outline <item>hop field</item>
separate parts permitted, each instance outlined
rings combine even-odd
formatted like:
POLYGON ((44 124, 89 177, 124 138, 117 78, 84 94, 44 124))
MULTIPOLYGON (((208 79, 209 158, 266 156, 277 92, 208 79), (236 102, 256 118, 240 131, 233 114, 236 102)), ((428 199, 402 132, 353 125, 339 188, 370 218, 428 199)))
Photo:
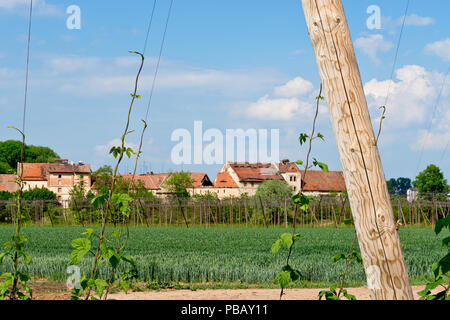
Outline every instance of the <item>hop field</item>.
MULTIPOLYGON (((270 251, 271 245, 287 229, 236 228, 184 229, 180 228, 133 228, 126 251, 134 258, 138 266, 140 280, 148 282, 219 283, 237 282, 265 286, 272 284, 274 276, 284 263, 285 255, 279 253, 275 258, 270 251)), ((343 268, 342 264, 331 264, 331 256, 349 249, 354 235, 354 229, 300 229, 301 238, 296 244, 291 264, 301 272, 303 279, 309 282, 325 284, 337 281, 343 268)), ((33 258, 31 265, 23 266, 23 270, 36 277, 62 281, 66 281, 71 249, 71 241, 79 236, 86 229, 70 227, 25 227, 23 233, 28 238, 27 251, 33 258)), ((431 264, 441 256, 440 240, 431 229, 410 229, 400 230, 400 239, 405 246, 404 253, 410 278, 416 282, 432 275, 431 264)), ((365 279, 363 266, 353 264, 347 277, 350 282, 363 283, 365 279)), ((13 228, 9 226, 0 226, 0 242, 5 242, 13 233, 13 228)), ((87 274, 92 266, 88 265, 92 259, 85 258, 81 263, 82 273, 87 274)), ((8 265, 2 265, 0 271, 8 271, 8 265)), ((100 271, 106 274, 107 268, 100 271)))

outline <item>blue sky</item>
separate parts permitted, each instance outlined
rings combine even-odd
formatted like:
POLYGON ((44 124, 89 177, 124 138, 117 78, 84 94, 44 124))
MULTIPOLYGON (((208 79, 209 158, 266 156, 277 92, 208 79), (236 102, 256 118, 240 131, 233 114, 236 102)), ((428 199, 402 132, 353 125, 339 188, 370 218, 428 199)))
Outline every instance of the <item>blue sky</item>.
MULTIPOLYGON (((201 120, 205 129, 216 128, 225 133, 226 129, 280 129, 280 158, 304 159, 306 150, 298 145, 297 135, 311 130, 314 98, 320 85, 318 72, 299 0, 188 0, 175 0, 149 118, 150 127, 146 134, 139 171, 189 170, 206 172, 213 180, 221 165, 174 165, 171 159, 171 149, 178 143, 171 141, 172 131, 181 128, 193 131, 194 121, 201 120)), ((26 131, 28 144, 49 146, 65 158, 90 163, 94 169, 103 164, 113 164, 113 159, 107 153, 121 135, 139 62, 128 50, 142 51, 153 0, 110 1, 74 0, 69 1, 35 0, 32 35, 29 94, 26 131), (81 30, 70 30, 66 27, 67 9, 72 4, 81 8, 81 30)), ((391 91, 387 113, 379 146, 386 177, 414 177, 430 163, 440 166, 450 179, 450 148, 443 157, 445 147, 450 140, 450 78, 442 94, 437 110, 433 113, 450 61, 450 2, 446 0, 411 0, 391 91), (427 131, 434 113, 431 131, 427 131)), ((378 106, 384 103, 405 7, 407 0, 343 0, 375 130, 379 116, 378 106), (368 18, 367 7, 377 5, 381 10, 381 29, 369 30, 366 24, 368 18)), ((28 0, 0 0, 0 140, 19 138, 7 125, 21 126, 25 72, 28 0)), ((140 119, 144 118, 168 8, 170 0, 158 0, 147 52, 147 58, 139 88, 142 99, 136 102, 131 127, 138 130, 127 137, 131 147, 139 144, 140 119)), ((328 164, 331 170, 341 170, 326 104, 322 104, 318 122, 319 131, 326 137, 326 142, 316 142, 313 147, 313 156, 328 164)), ((132 170, 132 161, 125 161, 121 168, 122 173, 132 170)))

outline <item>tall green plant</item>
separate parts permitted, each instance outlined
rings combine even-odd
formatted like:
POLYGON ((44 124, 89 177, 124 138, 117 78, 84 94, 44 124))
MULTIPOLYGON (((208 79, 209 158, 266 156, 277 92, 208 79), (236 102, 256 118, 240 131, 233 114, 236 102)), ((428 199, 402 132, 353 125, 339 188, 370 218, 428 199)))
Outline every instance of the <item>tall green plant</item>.
POLYGON ((309 209, 309 204, 314 198, 307 196, 303 193, 303 189, 308 170, 314 167, 318 167, 323 171, 328 172, 328 167, 326 164, 319 162, 315 157, 310 165, 310 158, 313 140, 320 139, 324 140, 324 136, 320 133, 316 133, 316 124, 318 116, 320 101, 325 99, 322 95, 322 86, 321 84, 319 94, 316 98, 316 110, 313 122, 313 126, 311 134, 301 133, 299 137, 299 142, 301 147, 308 141, 308 150, 305 162, 299 160, 295 163, 304 167, 304 169, 301 180, 301 187, 299 192, 292 197, 292 202, 295 207, 294 214, 293 229, 292 233, 283 233, 278 240, 273 243, 271 250, 275 256, 283 246, 288 252, 285 264, 280 272, 275 276, 274 283, 279 284, 281 288, 280 299, 281 300, 284 294, 284 290, 291 281, 295 281, 302 277, 299 271, 292 268, 290 264, 290 261, 295 243, 300 239, 300 234, 295 232, 297 228, 296 224, 299 211, 305 213, 307 213, 309 209))
POLYGON ((115 188, 117 179, 119 166, 126 155, 129 159, 135 153, 132 148, 126 147, 125 138, 133 131, 129 131, 131 113, 135 100, 141 98, 137 93, 139 78, 142 71, 145 60, 144 56, 140 53, 135 51, 128 51, 141 56, 141 64, 136 77, 134 91, 131 95, 132 99, 128 110, 128 114, 125 129, 121 138, 121 146, 116 146, 111 148, 110 153, 116 159, 116 163, 111 180, 110 189, 104 189, 91 201, 95 208, 102 211, 103 220, 100 233, 96 234, 93 229, 89 229, 83 234, 83 238, 76 239, 72 241, 72 245, 73 249, 70 261, 71 265, 77 265, 86 254, 91 253, 93 256, 93 266, 90 275, 81 279, 80 288, 75 288, 72 299, 81 299, 83 294, 85 300, 107 299, 111 287, 116 283, 119 287, 127 292, 128 286, 127 280, 137 275, 137 268, 132 258, 124 255, 123 252, 128 242, 129 236, 129 219, 131 211, 130 203, 133 201, 133 197, 127 192, 116 192, 115 188), (113 231, 110 235, 106 235, 106 226, 109 218, 114 212, 118 212, 121 218, 119 231, 113 231), (102 278, 99 271, 100 265, 106 262, 108 263, 111 270, 108 277, 102 278), (126 272, 119 273, 119 266, 123 263, 129 266, 126 272), (96 249, 91 250, 94 239, 97 242, 96 249), (97 296, 93 295, 94 291, 97 296))
POLYGON ((26 217, 22 211, 22 200, 23 190, 25 183, 23 180, 23 166, 25 139, 25 133, 14 127, 9 127, 19 132, 22 136, 22 143, 20 159, 20 172, 17 179, 15 181, 18 186, 18 190, 14 195, 15 200, 16 212, 14 216, 14 220, 16 225, 16 230, 14 235, 11 240, 7 242, 3 245, 3 251, 0 255, 0 265, 4 262, 5 258, 11 260, 13 272, 11 273, 4 273, 0 275, 0 300, 10 299, 11 300, 32 300, 32 290, 27 284, 30 279, 29 275, 19 270, 21 260, 26 264, 30 264, 32 260, 31 256, 25 253, 24 249, 27 238, 22 235, 21 232, 22 225, 26 217))
MULTIPOLYGON (((447 248, 447 254, 432 265, 432 270, 434 275, 434 279, 428 283, 423 291, 419 292, 420 300, 450 300, 450 236, 448 236, 441 241, 441 249, 447 248), (439 287, 443 289, 435 294, 431 291, 439 287)), ((437 221, 435 227, 435 232, 438 236, 444 229, 448 229, 450 234, 450 214, 445 218, 437 221)))

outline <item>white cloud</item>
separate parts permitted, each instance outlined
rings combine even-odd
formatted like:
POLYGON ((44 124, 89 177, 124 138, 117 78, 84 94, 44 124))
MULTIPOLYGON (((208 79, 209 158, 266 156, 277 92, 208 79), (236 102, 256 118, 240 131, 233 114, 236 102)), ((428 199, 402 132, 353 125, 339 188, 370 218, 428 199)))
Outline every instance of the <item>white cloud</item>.
MULTIPOLYGON (((426 118, 437 92, 437 84, 435 81, 435 77, 432 73, 428 72, 422 67, 415 65, 410 65, 397 70, 396 75, 396 79, 390 83, 390 94, 387 109, 387 116, 386 123, 390 123, 394 124, 398 127, 406 127, 415 123, 422 123, 426 118)), ((375 109, 385 104, 386 95, 388 90, 390 80, 380 81, 373 79, 366 83, 364 87, 365 92, 368 98, 369 106, 375 109)))
MULTIPOLYGON (((450 139, 450 89, 443 90, 438 106, 436 105, 438 96, 441 91, 445 75, 437 72, 431 72, 420 66, 410 65, 397 70, 396 77, 390 84, 390 94, 385 121, 383 123, 383 135, 400 136, 410 132, 414 141, 410 146, 412 150, 426 149, 435 150, 442 150, 450 139), (434 117, 429 132, 424 128, 428 129, 432 117, 434 117)), ((364 88, 369 106, 378 119, 373 127, 377 128, 380 114, 378 107, 385 104, 386 94, 388 89, 389 81, 380 81, 373 79, 365 84, 364 88)))
MULTIPOLYGON (((239 103, 234 113, 256 119, 265 120, 298 120, 302 117, 309 118, 313 116, 315 105, 314 105, 316 94, 312 83, 300 77, 296 77, 281 86, 275 87, 272 94, 266 94, 255 102, 245 102, 239 103)), ((326 108, 319 108, 320 115, 327 112, 326 108)))
POLYGON ((425 48, 425 52, 436 55, 443 59, 447 61, 450 61, 450 38, 447 38, 447 39, 428 44, 425 48))
POLYGON ((386 52, 392 49, 394 46, 392 42, 384 40, 384 36, 380 34, 371 35, 366 37, 362 37, 355 40, 355 47, 359 49, 364 53, 372 60, 377 64, 381 63, 377 56, 378 52, 386 52))
POLYGON ((272 99, 267 95, 258 100, 257 102, 250 104, 246 111, 248 116, 254 118, 264 120, 289 120, 293 118, 300 113, 307 113, 312 109, 312 105, 301 101, 297 98, 278 98, 272 99))
MULTIPOLYGON (((412 14, 408 16, 406 16, 405 25, 408 26, 425 26, 430 25, 435 23, 435 19, 430 17, 422 17, 416 14, 412 14)), ((400 26, 403 22, 404 16, 403 16, 399 18, 398 23, 400 26)))
POLYGON ((297 77, 292 80, 286 83, 285 85, 277 87, 274 89, 274 93, 276 96, 288 98, 306 94, 312 91, 314 88, 313 84, 311 82, 304 79, 300 77, 297 77))
MULTIPOLYGON (((65 14, 63 10, 57 6, 48 4, 45 0, 33 0, 33 9, 35 14, 43 16, 61 16, 65 14)), ((30 0, 0 0, 0 10, 2 9, 7 10, 11 12, 19 12, 23 14, 28 14, 28 9, 30 5, 30 0)))
MULTIPOLYGON (((65 93, 71 93, 75 95, 87 95, 96 96, 108 93, 127 94, 133 87, 140 62, 139 58, 131 56, 109 58, 91 57, 84 57, 72 55, 65 56, 43 57, 45 62, 44 67, 40 75, 40 83, 47 83, 58 82, 57 89, 65 93)), ((168 90, 201 90, 203 94, 218 94, 233 97, 240 95, 247 95, 252 92, 260 92, 278 82, 280 77, 277 72, 262 70, 221 70, 201 68, 195 68, 178 62, 163 60, 157 79, 157 89, 168 90)), ((153 75, 156 59, 149 57, 140 78, 139 88, 150 88, 153 81, 153 75)))

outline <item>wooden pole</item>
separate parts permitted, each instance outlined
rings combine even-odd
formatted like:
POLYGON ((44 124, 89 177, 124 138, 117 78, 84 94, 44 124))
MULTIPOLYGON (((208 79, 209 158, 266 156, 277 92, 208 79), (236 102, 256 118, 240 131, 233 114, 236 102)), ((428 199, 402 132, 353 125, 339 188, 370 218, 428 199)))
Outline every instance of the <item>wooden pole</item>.
POLYGON ((329 109, 330 116, 343 170, 366 274, 368 286, 373 300, 413 300, 413 295, 397 230, 395 225, 391 203, 371 122, 351 38, 341 0, 302 0, 304 13, 329 109))

